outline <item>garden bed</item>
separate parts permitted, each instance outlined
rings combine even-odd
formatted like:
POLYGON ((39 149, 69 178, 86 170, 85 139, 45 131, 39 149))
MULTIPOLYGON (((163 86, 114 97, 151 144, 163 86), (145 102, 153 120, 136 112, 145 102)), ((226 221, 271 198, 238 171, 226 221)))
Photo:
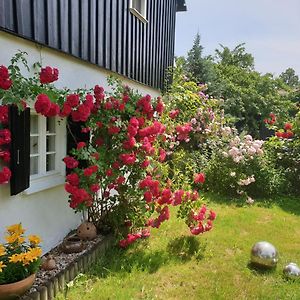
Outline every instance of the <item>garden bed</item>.
POLYGON ((36 280, 31 288, 21 299, 26 300, 32 299, 37 300, 47 300, 53 299, 58 292, 62 292, 66 287, 66 285, 69 281, 73 280, 76 275, 85 271, 86 271, 97 258, 105 253, 107 247, 111 246, 113 242, 113 236, 105 236, 99 235, 93 240, 84 242, 84 248, 82 252, 66 254, 61 249, 61 244, 51 250, 47 255, 52 255, 56 263, 56 269, 47 271, 42 269, 37 272, 36 280))

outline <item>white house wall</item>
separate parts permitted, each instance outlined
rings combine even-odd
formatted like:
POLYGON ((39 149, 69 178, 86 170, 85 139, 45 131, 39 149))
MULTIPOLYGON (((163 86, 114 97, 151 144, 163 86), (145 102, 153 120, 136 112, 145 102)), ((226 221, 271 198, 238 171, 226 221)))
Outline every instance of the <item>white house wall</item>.
MULTIPOLYGON (((52 188, 28 195, 22 193, 15 196, 10 196, 9 185, 0 185, 0 242, 5 232, 5 226, 12 224, 21 222, 26 229, 28 234, 38 234, 43 238, 42 247, 45 253, 58 244, 69 231, 77 227, 81 220, 81 214, 74 214, 73 210, 69 208, 67 201, 68 197, 63 185, 52 188)), ((60 74, 56 86, 61 88, 66 87, 73 89, 80 87, 85 87, 90 88, 97 84, 103 86, 105 90, 109 90, 106 82, 106 78, 111 72, 57 51, 48 48, 44 48, 34 43, 14 36, 4 32, 0 32, 0 65, 9 65, 11 57, 19 50, 27 52, 29 65, 39 61, 45 66, 58 67, 60 74)), ((121 77, 125 83, 144 94, 149 94, 155 97, 159 95, 159 91, 125 78, 121 77)))

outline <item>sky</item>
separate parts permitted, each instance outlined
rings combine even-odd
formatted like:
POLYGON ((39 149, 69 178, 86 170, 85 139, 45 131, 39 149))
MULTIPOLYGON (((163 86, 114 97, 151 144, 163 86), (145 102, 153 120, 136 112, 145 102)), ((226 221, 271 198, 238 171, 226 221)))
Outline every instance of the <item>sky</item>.
POLYGON ((252 54, 255 60, 255 69, 263 74, 269 72, 278 75, 291 66, 300 77, 300 0, 190 0, 186 0, 187 12, 177 12, 175 55, 179 56, 186 55, 189 49, 191 49, 195 35, 199 32, 201 39, 201 44, 204 48, 203 55, 214 54, 215 48, 220 48, 219 43, 232 49, 237 45, 241 43, 245 43, 246 51, 252 54))

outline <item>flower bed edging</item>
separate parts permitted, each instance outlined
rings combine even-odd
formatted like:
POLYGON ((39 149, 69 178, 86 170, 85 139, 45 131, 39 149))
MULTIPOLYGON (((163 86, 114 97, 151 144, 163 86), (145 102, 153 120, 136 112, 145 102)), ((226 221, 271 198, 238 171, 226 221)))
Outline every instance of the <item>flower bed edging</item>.
POLYGON ((73 280, 79 273, 83 273, 89 270, 91 266, 97 259, 99 257, 105 254, 107 248, 111 247, 115 241, 113 236, 111 235, 105 237, 94 245, 91 249, 85 252, 73 261, 63 270, 48 280, 45 284, 38 287, 37 291, 27 294, 20 299, 25 300, 52 300, 59 292, 63 292, 67 287, 67 283, 73 280))

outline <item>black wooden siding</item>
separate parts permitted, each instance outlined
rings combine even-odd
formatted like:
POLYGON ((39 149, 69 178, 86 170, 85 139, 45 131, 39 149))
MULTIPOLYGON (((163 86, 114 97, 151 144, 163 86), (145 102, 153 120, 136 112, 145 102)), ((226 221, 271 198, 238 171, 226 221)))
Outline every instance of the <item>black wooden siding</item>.
POLYGON ((144 24, 129 11, 129 0, 0 0, 0 29, 10 32, 50 47, 70 54, 155 88, 163 88, 166 68, 173 64, 174 50, 176 6, 178 0, 147 0, 147 17, 148 23, 144 24))

